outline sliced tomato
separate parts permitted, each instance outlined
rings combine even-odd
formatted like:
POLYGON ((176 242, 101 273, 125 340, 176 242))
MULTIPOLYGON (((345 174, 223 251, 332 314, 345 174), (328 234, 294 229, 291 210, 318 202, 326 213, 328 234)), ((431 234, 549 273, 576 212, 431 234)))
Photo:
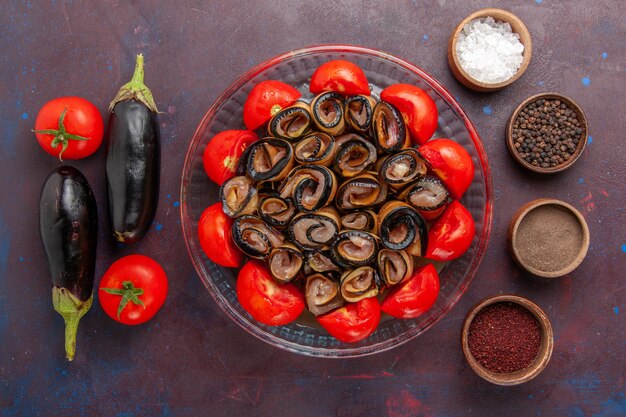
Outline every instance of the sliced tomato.
POLYGON ((284 325, 293 321, 301 314, 305 307, 304 297, 295 285, 290 283, 284 284, 279 284, 272 278, 271 274, 264 264, 257 260, 251 260, 242 267, 237 278, 236 291, 238 299, 243 308, 256 320, 267 325, 274 326, 284 325))
POLYGON ((240 266, 243 259, 243 255, 233 242, 231 228, 234 221, 224 213, 222 207, 222 203, 218 202, 208 207, 202 214, 198 223, 198 234, 201 247, 209 259, 215 263, 222 266, 235 268, 240 266))
POLYGON ((436 269, 431 263, 415 271, 409 279, 391 288, 381 305, 381 310, 390 315, 397 318, 414 318, 419 316, 429 310, 435 303, 439 293, 440 287, 439 278, 436 269))
POLYGON ((393 84, 382 91, 380 96, 382 100, 395 106, 401 113, 409 130, 413 142, 417 144, 423 144, 431 138, 437 128, 438 120, 438 111, 434 100, 423 90, 413 85, 407 84, 393 84))
POLYGON ((239 160, 245 149, 252 143, 258 139, 258 135, 252 131, 246 130, 228 130, 216 134, 208 143, 203 154, 203 165, 206 172, 210 179, 219 185, 222 185, 227 180, 235 176, 236 171, 239 160))
POLYGON ((426 258, 441 261, 447 261, 455 259, 463 255, 471 245, 475 232, 475 224, 471 214, 459 201, 452 201, 448 206, 443 213, 435 222, 430 229, 428 235, 428 242, 426 258))
POLYGON ((343 95, 358 95, 356 94, 370 95, 370 88, 365 74, 361 68, 352 62, 343 60, 334 60, 325 63, 318 67, 312 76, 310 84, 310 91, 314 94, 331 91, 339 93, 343 95))
POLYGON ((359 301, 355 303, 349 303, 338 309, 324 315, 317 317, 318 321, 332 336, 341 341, 349 343, 357 342, 367 337, 374 332, 377 327, 380 320, 380 306, 378 300, 374 297, 370 297, 359 301))
POLYGON ((434 173, 443 181, 453 198, 460 200, 463 195, 473 181, 474 173, 474 165, 470 155, 461 145, 449 139, 443 138, 430 140, 418 149, 421 154, 430 164, 434 173))
POLYGON ((272 116, 284 108, 289 106, 301 97, 301 93, 295 88, 283 82, 274 80, 265 80, 253 87, 244 104, 243 113, 244 122, 248 130, 256 130, 268 122, 272 116))

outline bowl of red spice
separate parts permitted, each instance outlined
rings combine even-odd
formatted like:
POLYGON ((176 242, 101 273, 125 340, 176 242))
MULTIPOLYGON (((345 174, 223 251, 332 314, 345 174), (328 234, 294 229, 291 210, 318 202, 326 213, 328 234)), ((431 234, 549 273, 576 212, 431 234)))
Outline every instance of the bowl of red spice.
POLYGON ((467 361, 476 374, 494 384, 507 386, 520 384, 529 381, 539 375, 549 362, 553 348, 553 333, 550 321, 542 309, 528 299, 513 295, 500 295, 483 300, 472 308, 466 316, 461 337, 463 351, 467 361))
POLYGON ((548 174, 562 171, 572 166, 582 153, 586 146, 588 133, 588 126, 586 118, 580 106, 571 99, 558 93, 551 92, 534 95, 523 101, 513 112, 508 122, 506 130, 506 140, 508 149, 515 160, 525 168, 535 172, 548 174))

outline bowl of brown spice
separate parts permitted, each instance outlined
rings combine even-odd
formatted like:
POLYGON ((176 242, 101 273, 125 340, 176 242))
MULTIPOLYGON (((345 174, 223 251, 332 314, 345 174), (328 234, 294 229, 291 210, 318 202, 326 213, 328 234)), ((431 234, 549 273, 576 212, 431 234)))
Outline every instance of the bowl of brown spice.
POLYGON ((557 93, 550 92, 532 96, 523 101, 513 112, 508 122, 506 130, 506 140, 508 149, 515 160, 524 167, 534 172, 550 174, 562 171, 572 166, 582 153, 587 143, 588 127, 586 118, 582 110, 572 99, 557 93))
POLYGON ((557 278, 572 272, 583 260, 587 253, 589 247, 590 237, 588 226, 581 213, 568 203, 557 199, 542 198, 531 201, 521 207, 512 218, 508 231, 508 241, 511 254, 516 263, 529 272, 534 275, 547 278, 557 278))
POLYGON ((463 327, 461 340, 463 352, 468 363, 477 375, 494 384, 507 386, 520 384, 529 381, 539 375, 549 362, 553 348, 553 331, 549 320, 543 310, 529 300, 515 295, 500 295, 483 300, 472 308, 467 315, 463 327))

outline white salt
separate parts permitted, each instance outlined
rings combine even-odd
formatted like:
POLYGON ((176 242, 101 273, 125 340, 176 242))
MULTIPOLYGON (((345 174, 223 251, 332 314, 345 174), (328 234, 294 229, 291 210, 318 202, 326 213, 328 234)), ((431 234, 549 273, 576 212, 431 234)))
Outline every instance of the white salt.
POLYGON ((509 23, 504 23, 500 21, 496 21, 491 17, 474 19, 464 26, 459 35, 456 45, 456 52, 461 66, 466 73, 476 80, 485 83, 499 83, 507 80, 514 76, 522 64, 524 47, 518 34, 513 32, 509 23))

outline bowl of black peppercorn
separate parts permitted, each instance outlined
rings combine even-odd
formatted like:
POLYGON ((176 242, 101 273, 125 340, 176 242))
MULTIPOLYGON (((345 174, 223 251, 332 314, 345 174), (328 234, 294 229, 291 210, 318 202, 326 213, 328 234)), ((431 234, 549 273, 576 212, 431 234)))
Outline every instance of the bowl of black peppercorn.
POLYGON ((520 165, 534 172, 548 174, 562 171, 572 166, 582 153, 587 143, 588 131, 587 120, 581 108, 571 99, 561 94, 550 92, 532 96, 524 100, 513 112, 507 124, 506 135, 507 146, 512 156, 520 165))

